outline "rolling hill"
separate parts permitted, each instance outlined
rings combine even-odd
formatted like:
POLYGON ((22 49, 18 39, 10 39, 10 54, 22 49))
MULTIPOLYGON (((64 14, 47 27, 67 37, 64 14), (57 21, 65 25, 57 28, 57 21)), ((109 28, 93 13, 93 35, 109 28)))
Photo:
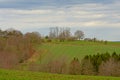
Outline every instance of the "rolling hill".
POLYGON ((71 42, 65 41, 67 42, 56 42, 48 43, 44 43, 40 45, 38 45, 36 49, 37 49, 37 56, 33 58, 37 59, 39 60, 35 60, 39 63, 39 62, 43 63, 47 62, 51 60, 55 60, 59 58, 62 59, 64 58, 67 59, 68 62, 72 60, 75 56, 76 57, 80 60, 86 55, 93 55, 99 53, 104 53, 109 52, 111 55, 113 52, 117 52, 115 53, 120 54, 120 42, 109 42, 106 44, 105 44, 101 42, 93 42, 79 41, 75 41, 71 42))

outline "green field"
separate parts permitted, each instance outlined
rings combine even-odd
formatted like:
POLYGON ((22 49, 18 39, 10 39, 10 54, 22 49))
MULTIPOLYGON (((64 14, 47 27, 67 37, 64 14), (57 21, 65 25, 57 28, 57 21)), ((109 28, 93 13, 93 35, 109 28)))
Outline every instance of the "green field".
POLYGON ((8 70, 4 70, 0 69, 0 80, 120 80, 120 78, 118 77, 109 77, 95 76, 86 76, 72 75, 66 75, 56 74, 42 73, 36 72, 22 71, 8 70))
MULTIPOLYGON (((62 59, 64 58, 68 60, 68 62, 72 60, 75 57, 79 58, 80 61, 85 55, 91 55, 99 53, 104 53, 109 52, 111 55, 114 51, 118 54, 120 54, 120 42, 108 42, 106 46, 104 43, 98 42, 94 42, 78 41, 74 41, 72 42, 56 42, 48 43, 44 43, 41 45, 37 46, 38 53, 42 55, 41 59, 39 58, 37 59, 40 59, 36 61, 40 62, 38 61, 45 63, 46 61, 55 60, 59 58, 60 60, 60 58, 62 59)), ((39 57, 38 55, 37 57, 39 57)))
MULTIPOLYGON (((55 42, 47 43, 43 43, 37 46, 36 47, 36 52, 28 61, 32 60, 36 62, 37 63, 46 63, 53 60, 60 60, 67 59, 68 63, 69 62, 75 57, 79 58, 80 61, 85 55, 91 55, 99 53, 104 53, 108 52, 112 54, 115 50, 117 54, 120 54, 120 42, 108 42, 107 45, 103 43, 97 42, 92 42, 78 41, 74 41, 72 42, 55 42)), ((38 72, 22 71, 10 70, 6 70, 0 69, 0 80, 120 80, 120 77, 113 77, 93 76, 76 75, 72 75, 56 74, 44 73, 38 72)), ((25 66, 25 70, 27 69, 26 65, 25 66)), ((26 62, 25 64, 27 63, 29 62, 26 62)))

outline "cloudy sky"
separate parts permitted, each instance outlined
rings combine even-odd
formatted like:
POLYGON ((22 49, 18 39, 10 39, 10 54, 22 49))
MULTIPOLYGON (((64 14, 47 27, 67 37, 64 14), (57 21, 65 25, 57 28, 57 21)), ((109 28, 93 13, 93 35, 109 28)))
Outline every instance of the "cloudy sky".
POLYGON ((79 29, 85 31, 86 37, 96 37, 99 39, 109 40, 120 41, 120 0, 0 0, 0 28, 4 30, 9 28, 13 28, 23 31, 21 32, 34 31, 38 31, 42 34, 47 34, 48 32, 49 27, 53 27, 57 26, 62 27, 70 27, 73 33, 76 29, 79 29))

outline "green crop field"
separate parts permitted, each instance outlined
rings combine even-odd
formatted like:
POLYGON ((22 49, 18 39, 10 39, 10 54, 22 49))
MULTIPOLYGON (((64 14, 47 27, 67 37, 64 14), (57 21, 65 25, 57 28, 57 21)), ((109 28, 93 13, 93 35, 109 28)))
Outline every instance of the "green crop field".
MULTIPOLYGON (((120 54, 120 42, 108 42, 106 46, 104 43, 98 42, 94 42, 78 41, 69 42, 65 41, 67 42, 56 42, 48 43, 44 43, 41 45, 40 45, 37 47, 38 53, 42 55, 41 59, 40 58, 37 58, 41 60, 36 60, 39 62, 39 61, 45 63, 47 61, 54 60, 60 58, 64 59, 62 58, 64 58, 68 60, 68 62, 72 60, 75 57, 79 58, 80 61, 85 55, 91 55, 99 53, 104 53, 109 52, 111 55, 114 51, 118 54, 120 54)), ((37 57, 39 57, 38 55, 37 57)))
POLYGON ((4 70, 0 69, 0 80, 120 80, 120 78, 118 77, 109 77, 95 76, 86 76, 72 75, 66 75, 56 74, 42 73, 36 72, 22 71, 8 70, 4 70))

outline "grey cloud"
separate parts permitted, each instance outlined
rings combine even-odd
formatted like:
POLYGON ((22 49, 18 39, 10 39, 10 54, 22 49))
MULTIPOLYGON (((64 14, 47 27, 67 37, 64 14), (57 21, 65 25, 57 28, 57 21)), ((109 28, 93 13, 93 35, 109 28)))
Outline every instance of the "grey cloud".
POLYGON ((0 8, 13 8, 22 9, 26 9, 41 8, 46 8, 46 7, 48 8, 53 7, 51 8, 55 7, 60 8, 58 7, 70 6, 78 4, 93 3, 103 3, 104 4, 111 3, 114 1, 112 0, 0 0, 1 1, 0 4, 0 8))

